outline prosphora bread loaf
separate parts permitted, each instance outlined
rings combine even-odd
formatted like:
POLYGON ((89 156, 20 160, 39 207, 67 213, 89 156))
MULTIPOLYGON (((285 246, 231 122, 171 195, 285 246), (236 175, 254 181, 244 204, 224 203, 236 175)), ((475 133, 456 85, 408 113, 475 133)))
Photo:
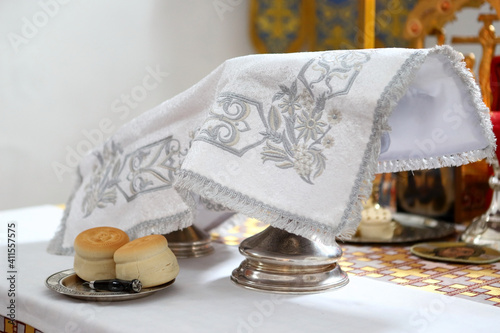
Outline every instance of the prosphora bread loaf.
POLYGON ((116 277, 119 279, 128 280, 139 279, 144 288, 160 285, 172 280, 179 274, 179 268, 177 260, 175 256, 169 248, 168 243, 165 237, 161 235, 150 235, 133 240, 117 250, 114 255, 114 259, 116 264, 116 277))
POLYGON ((74 245, 75 254, 74 261, 74 269, 76 274, 82 279, 88 281, 107 279, 112 279, 116 277, 115 270, 115 263, 113 257, 115 251, 122 246, 130 241, 128 235, 123 231, 117 228, 109 227, 96 227, 82 232, 75 238, 74 245))
POLYGON ((389 209, 379 207, 370 207, 362 211, 362 216, 361 221, 358 228, 360 234, 363 238, 387 240, 392 238, 394 233, 395 225, 392 221, 392 215, 389 209))

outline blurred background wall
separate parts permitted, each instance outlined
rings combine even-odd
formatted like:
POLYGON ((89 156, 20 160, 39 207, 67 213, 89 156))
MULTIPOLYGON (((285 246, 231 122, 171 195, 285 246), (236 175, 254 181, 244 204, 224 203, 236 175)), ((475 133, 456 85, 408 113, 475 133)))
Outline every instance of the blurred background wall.
MULTIPOLYGON (((138 1, 54 0, 24 1, 0 0, 0 210, 33 205, 65 203, 75 183, 75 166, 86 151, 110 135, 124 123, 194 84, 226 59, 257 52, 251 43, 249 31, 249 2, 242 0, 146 0, 138 1)), ((458 14, 458 20, 446 26, 448 35, 476 35, 482 24, 477 22, 477 15, 483 9, 465 9, 458 14)), ((464 45, 456 48, 465 53, 472 52, 480 56, 481 48, 477 45, 464 45)), ((425 46, 433 46, 437 40, 428 37, 425 46)))
POLYGON ((48 203, 64 203, 73 188, 75 163, 91 146, 107 137, 124 123, 194 84, 227 58, 253 53, 247 31, 247 4, 243 1, 235 2, 225 11, 217 11, 211 0, 155 0, 133 1, 59 0, 20 1, 0 0, 0 209, 4 209, 48 203))

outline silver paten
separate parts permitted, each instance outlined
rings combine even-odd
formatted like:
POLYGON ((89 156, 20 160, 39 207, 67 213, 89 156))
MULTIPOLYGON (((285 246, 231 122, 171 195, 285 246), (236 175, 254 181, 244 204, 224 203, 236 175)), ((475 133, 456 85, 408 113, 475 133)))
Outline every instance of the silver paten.
POLYGON ((108 302, 115 301, 122 301, 141 298, 151 295, 170 286, 174 283, 175 279, 164 284, 157 286, 146 288, 142 288, 140 292, 135 293, 121 292, 97 291, 92 289, 81 279, 76 275, 73 269, 70 269, 55 273, 46 279, 46 286, 50 289, 58 293, 74 298, 90 301, 108 302))
POLYGON ((455 229, 454 224, 422 216, 403 213, 393 213, 393 221, 396 225, 393 235, 390 239, 369 238, 356 234, 350 239, 344 241, 347 243, 404 243, 428 240, 437 239, 452 235, 455 233, 455 229))

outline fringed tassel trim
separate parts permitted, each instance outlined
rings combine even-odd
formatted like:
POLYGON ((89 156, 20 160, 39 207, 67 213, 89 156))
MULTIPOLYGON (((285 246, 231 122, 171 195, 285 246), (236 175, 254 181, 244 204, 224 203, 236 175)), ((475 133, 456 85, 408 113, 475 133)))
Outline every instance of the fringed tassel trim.
MULTIPOLYGON (((142 222, 135 226, 124 231, 127 233, 131 240, 147 234, 165 234, 184 228, 188 227, 194 223, 196 209, 192 209, 196 205, 192 197, 190 195, 185 197, 185 200, 191 209, 186 210, 175 215, 142 222)), ((65 232, 66 224, 71 208, 71 203, 77 190, 81 186, 82 178, 80 171, 78 169, 78 179, 76 188, 71 196, 68 200, 59 228, 55 235, 48 245, 47 250, 48 253, 59 255, 70 255, 74 254, 74 250, 73 246, 67 247, 63 247, 63 240, 65 232)))
POLYGON ((275 227, 297 234, 310 239, 318 241, 326 245, 332 245, 336 244, 335 237, 332 237, 334 229, 302 216, 295 215, 283 210, 278 209, 227 187, 221 185, 203 176, 187 170, 180 170, 174 186, 178 189, 185 189, 196 193, 233 210, 260 220, 270 224, 275 227))
POLYGON ((417 51, 407 59, 385 88, 378 102, 375 110, 373 126, 369 141, 364 154, 363 161, 358 172, 354 186, 350 195, 349 202, 342 217, 341 222, 335 230, 335 234, 340 239, 348 239, 354 234, 361 219, 362 203, 368 199, 371 194, 374 179, 381 148, 381 137, 384 131, 387 127, 389 117, 401 98, 405 95, 418 70, 424 62, 427 55, 427 51, 417 51))
POLYGON ((403 160, 381 161, 378 164, 378 173, 396 172, 423 169, 458 166, 479 161, 486 158, 491 164, 491 159, 494 155, 496 148, 495 138, 492 130, 492 126, 489 114, 489 110, 484 103, 480 89, 475 81, 471 72, 467 69, 463 60, 463 56, 448 46, 437 46, 429 51, 427 55, 438 54, 447 57, 453 71, 461 80, 466 88, 465 93, 469 94, 470 99, 475 109, 483 133, 489 143, 488 146, 481 150, 477 150, 437 157, 431 157, 420 159, 409 159, 403 160))

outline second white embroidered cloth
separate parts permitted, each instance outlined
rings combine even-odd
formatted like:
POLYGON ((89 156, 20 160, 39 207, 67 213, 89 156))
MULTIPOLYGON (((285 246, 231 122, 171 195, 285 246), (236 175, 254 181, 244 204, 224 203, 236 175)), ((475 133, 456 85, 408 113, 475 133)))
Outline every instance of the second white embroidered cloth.
POLYGON ((82 161, 79 170, 81 180, 68 204, 61 226, 49 247, 51 253, 70 254, 75 236, 85 229, 102 225, 117 226, 134 238, 153 233, 166 233, 191 225, 195 220, 199 195, 204 205, 224 207, 264 221, 274 226, 326 244, 334 244, 336 236, 349 236, 359 224, 362 199, 370 194, 374 173, 459 165, 492 156, 495 145, 488 113, 477 86, 461 60, 461 56, 449 47, 437 47, 433 49, 378 49, 247 56, 228 60, 195 86, 135 119, 123 127, 104 144, 97 148, 82 161))

